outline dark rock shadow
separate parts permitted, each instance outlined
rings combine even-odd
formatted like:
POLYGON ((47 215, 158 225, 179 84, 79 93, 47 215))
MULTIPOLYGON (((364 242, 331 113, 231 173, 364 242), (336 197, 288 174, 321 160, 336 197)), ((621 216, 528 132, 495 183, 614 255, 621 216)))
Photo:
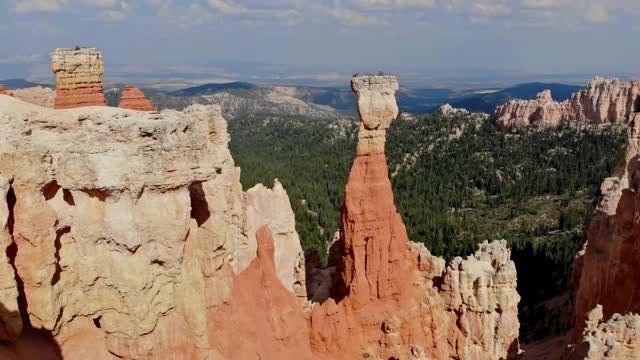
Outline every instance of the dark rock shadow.
MULTIPOLYGON (((61 349, 49 331, 41 329, 35 329, 27 322, 23 320, 24 326, 22 333, 15 341, 0 341, 0 359, 7 360, 63 360, 61 349)), ((0 302, 0 314, 11 314, 0 302)), ((0 319, 0 326, 2 326, 1 321, 0 319)))

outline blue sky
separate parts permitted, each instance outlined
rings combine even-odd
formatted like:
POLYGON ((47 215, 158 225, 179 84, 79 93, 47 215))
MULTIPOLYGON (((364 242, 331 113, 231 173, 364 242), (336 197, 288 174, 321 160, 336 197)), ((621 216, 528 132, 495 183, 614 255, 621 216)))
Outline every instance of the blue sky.
POLYGON ((270 0, 0 0, 4 5, 0 17, 0 78, 17 77, 46 80, 52 77, 48 68, 48 53, 55 47, 94 46, 102 49, 107 66, 105 77, 113 81, 134 76, 169 82, 181 79, 186 83, 239 80, 291 83, 342 83, 352 72, 383 70, 400 74, 407 81, 426 85, 446 83, 448 79, 464 78, 471 82, 493 77, 538 79, 568 78, 567 74, 580 74, 577 78, 594 74, 622 74, 633 76, 638 73, 636 60, 640 55, 637 38, 640 34, 640 0, 270 0))

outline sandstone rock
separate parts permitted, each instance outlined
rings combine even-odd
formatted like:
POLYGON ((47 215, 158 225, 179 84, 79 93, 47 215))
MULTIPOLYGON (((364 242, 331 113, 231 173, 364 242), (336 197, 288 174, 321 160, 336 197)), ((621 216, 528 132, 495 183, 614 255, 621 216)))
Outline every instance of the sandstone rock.
POLYGON ((442 115, 448 116, 465 115, 470 113, 469 111, 463 108, 455 108, 449 104, 448 103, 439 107, 438 110, 442 115))
POLYGON ((104 69, 104 64, 101 52, 95 48, 83 48, 78 50, 70 49, 56 49, 51 54, 51 68, 56 77, 56 90, 57 94, 55 104, 55 109, 65 109, 90 106, 106 106, 106 101, 103 94, 102 76, 104 69))
POLYGON ((376 154, 384 154, 384 147, 386 140, 386 130, 398 115, 399 111, 395 97, 395 92, 400 88, 396 78, 392 76, 360 76, 352 79, 352 88, 358 97, 358 110, 361 120, 359 132, 358 155, 376 154))
MULTIPOLYGON (((359 97, 358 105, 362 120, 357 154, 347 183, 341 217, 339 244, 335 245, 341 255, 337 263, 336 279, 329 298, 313 308, 310 321, 312 350, 321 358, 334 359, 372 358, 395 359, 433 358, 437 359, 458 358, 489 359, 505 358, 516 341, 518 334, 517 302, 515 265, 510 261, 506 243, 483 244, 477 254, 465 261, 459 259, 446 269, 444 260, 432 256, 424 246, 409 242, 403 222, 395 207, 384 150, 385 132, 397 114, 394 93, 399 88, 394 78, 373 76, 354 78, 351 85, 359 97)), ((319 279, 315 268, 307 281, 312 284, 319 279)))
POLYGON ((33 87, 13 90, 13 96, 18 99, 36 105, 49 108, 53 108, 55 104, 56 93, 53 89, 40 86, 36 86, 38 87, 33 87))
POLYGON ((234 269, 237 273, 243 271, 256 256, 257 244, 255 234, 260 227, 267 225, 273 235, 275 243, 276 273, 285 287, 303 299, 307 297, 305 282, 306 282, 304 256, 299 237, 295 227, 295 217, 286 192, 278 180, 275 179, 273 189, 269 189, 260 184, 246 192, 247 210, 247 220, 244 232, 249 235, 246 247, 242 244, 236 247, 234 259, 234 269))
POLYGON ((155 109, 153 103, 145 97, 144 93, 138 89, 130 86, 126 86, 123 91, 121 97, 118 107, 128 109, 142 111, 154 111, 155 109))
POLYGON ((585 354, 579 354, 580 358, 592 360, 606 359, 627 360, 640 358, 640 315, 634 314, 630 314, 623 316, 619 314, 614 314, 609 321, 603 322, 603 307, 599 305, 588 314, 584 332, 583 333, 583 341, 586 346, 585 354))
POLYGON ((624 158, 613 177, 605 180, 602 187, 603 195, 595 215, 587 227, 583 238, 584 246, 582 254, 577 258, 574 277, 577 279, 576 310, 576 317, 573 340, 579 341, 587 314, 597 305, 601 305, 605 323, 615 313, 625 314, 631 312, 636 313, 640 312, 640 274, 637 270, 637 259, 640 255, 638 240, 640 229, 637 223, 637 214, 640 208, 640 197, 637 192, 640 185, 640 163, 638 162, 640 142, 640 114, 634 114, 630 123, 628 143, 624 158))
MULTIPOLYGON (((128 359, 223 358, 237 347, 235 340, 219 341, 219 331, 234 328, 234 324, 219 321, 239 321, 244 326, 252 317, 265 328, 251 336, 245 334, 252 342, 245 349, 256 349, 266 359, 289 353, 308 353, 308 337, 299 298, 280 283, 275 268, 280 267, 268 250, 270 236, 265 235, 267 251, 261 254, 258 246, 256 265, 250 264, 245 271, 235 276, 231 266, 237 245, 247 241, 247 205, 236 168, 229 152, 226 124, 218 107, 194 105, 182 112, 166 110, 157 114, 105 107, 56 110, 39 107, 8 97, 0 97, 0 170, 3 196, 0 207, 0 247, 15 243, 15 281, 9 261, 0 259, 0 299, 7 309, 19 308, 19 314, 0 312, 3 324, 0 328, 11 339, 20 329, 19 315, 28 320, 27 328, 39 328, 54 337, 64 359, 111 359, 115 356, 128 359), (11 231, 7 231, 7 214, 1 208, 11 208, 11 231), (16 306, 16 297, 24 297, 28 306, 16 306)), ((276 204, 285 201, 284 190, 274 189, 279 193, 276 204)), ((293 220, 276 218, 284 224, 292 224, 293 220)), ((268 194, 261 200, 270 206, 268 194)), ((279 209, 267 206, 259 209, 279 209)))
POLYGON ((563 105, 556 102, 552 99, 550 90, 545 90, 537 95, 536 99, 528 101, 524 100, 514 100, 497 108, 496 113, 497 122, 505 127, 525 127, 531 125, 541 128, 556 127, 565 119, 567 115, 563 105))
POLYGON ((540 93, 535 100, 514 100, 497 108, 495 113, 498 124, 507 127, 522 127, 532 125, 542 128, 556 127, 563 121, 585 125, 594 125, 614 123, 625 123, 629 121, 632 114, 640 109, 640 81, 621 82, 613 78, 596 77, 587 84, 585 89, 573 95, 570 99, 560 103, 553 100, 549 90, 540 93))
POLYGON ((234 280, 233 291, 230 299, 212 313, 208 323, 210 341, 222 356, 221 359, 312 359, 306 319, 302 313, 300 304, 282 284, 276 273, 274 260, 275 246, 268 226, 262 226, 256 235, 258 245, 257 256, 245 270, 234 280), (265 334, 272 334, 276 341, 265 341, 265 334))

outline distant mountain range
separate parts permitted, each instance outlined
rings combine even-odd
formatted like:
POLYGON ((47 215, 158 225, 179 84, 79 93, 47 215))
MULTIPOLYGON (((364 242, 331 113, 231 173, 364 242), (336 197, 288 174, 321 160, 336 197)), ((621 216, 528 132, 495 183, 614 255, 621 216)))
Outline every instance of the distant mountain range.
MULTIPOLYGON (((550 89, 555 99, 561 101, 569 98, 572 93, 579 91, 582 87, 573 85, 554 83, 541 83, 537 82, 518 85, 503 89, 493 89, 470 91, 459 91, 443 88, 401 88, 397 95, 399 107, 403 111, 420 114, 432 112, 441 105, 448 103, 455 107, 462 108, 476 112, 493 113, 496 107, 513 99, 532 99, 543 90, 550 89)), ((266 89, 308 102, 319 105, 329 106, 342 113, 351 114, 355 113, 355 107, 356 98, 349 88, 297 86, 281 86, 261 85, 239 82, 222 84, 210 84, 188 88, 168 93, 171 96, 200 96, 226 92, 237 94, 241 92, 245 98, 264 94, 266 89)))
POLYGON ((8 79, 4 80, 0 80, 0 84, 2 84, 6 86, 8 90, 15 89, 19 89, 39 86, 48 87, 53 87, 52 85, 46 84, 37 83, 28 81, 24 79, 8 79))
MULTIPOLYGON (((283 115, 298 115, 324 118, 345 115, 354 115, 356 110, 356 98, 349 87, 282 86, 257 84, 246 82, 231 82, 206 84, 174 91, 165 91, 161 89, 142 89, 158 108, 183 108, 194 102, 206 104, 215 103, 226 106, 225 110, 230 116, 251 112, 271 113, 283 115)), ((580 90, 581 86, 556 83, 547 83, 533 82, 500 89, 470 90, 456 90, 444 88, 401 88, 397 95, 399 107, 403 111, 418 114, 429 113, 446 103, 475 112, 493 113, 496 107, 513 99, 532 99, 543 90, 550 89, 554 98, 559 101, 566 100, 574 93, 580 90)), ((22 79, 0 80, 0 84, 5 84, 9 90, 37 86, 51 87, 51 85, 35 83, 22 79)), ((104 90, 110 105, 116 105, 122 86, 117 85, 104 90)))

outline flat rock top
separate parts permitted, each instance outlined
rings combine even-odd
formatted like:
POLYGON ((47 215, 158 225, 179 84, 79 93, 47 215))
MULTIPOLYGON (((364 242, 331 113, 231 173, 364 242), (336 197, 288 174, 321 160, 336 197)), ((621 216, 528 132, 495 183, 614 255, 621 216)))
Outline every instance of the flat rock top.
POLYGON ((144 112, 108 107, 88 107, 66 110, 57 110, 40 107, 6 96, 0 96, 0 156, 0 172, 23 178, 31 178, 35 182, 45 181, 52 176, 68 189, 106 189, 122 191, 127 190, 136 191, 143 187, 161 189, 173 188, 187 185, 195 181, 205 181, 214 177, 217 164, 215 145, 210 141, 211 132, 215 132, 209 120, 220 114, 219 108, 214 106, 188 109, 184 112, 169 110, 161 112, 144 112), (20 159, 25 156, 46 157, 48 162, 37 162, 35 167, 24 167, 20 159))
POLYGON ((395 76, 377 75, 365 75, 363 76, 357 76, 352 79, 352 89, 357 92, 360 92, 361 90, 378 91, 389 91, 396 92, 399 88, 398 80, 395 76))

